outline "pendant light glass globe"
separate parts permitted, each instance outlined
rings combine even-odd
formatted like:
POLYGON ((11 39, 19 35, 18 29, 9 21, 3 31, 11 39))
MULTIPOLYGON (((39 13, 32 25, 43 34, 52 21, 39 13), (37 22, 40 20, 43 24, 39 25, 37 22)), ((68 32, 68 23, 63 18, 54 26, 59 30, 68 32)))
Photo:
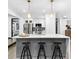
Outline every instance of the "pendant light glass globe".
POLYGON ((53 17, 53 13, 50 13, 50 17, 53 17))
POLYGON ((29 19, 31 18, 31 14, 29 12, 28 15, 27 15, 29 19))

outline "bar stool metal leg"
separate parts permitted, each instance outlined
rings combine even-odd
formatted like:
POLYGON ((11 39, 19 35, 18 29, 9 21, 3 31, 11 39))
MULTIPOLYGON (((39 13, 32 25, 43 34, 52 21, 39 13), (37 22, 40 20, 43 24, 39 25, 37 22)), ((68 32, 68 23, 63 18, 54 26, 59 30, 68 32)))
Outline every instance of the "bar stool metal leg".
POLYGON ((29 47, 30 42, 23 42, 24 46, 22 50, 21 56, 20 59, 25 59, 26 57, 24 56, 28 56, 27 57, 27 59, 32 59, 31 53, 29 47), (27 52, 27 55, 26 54, 27 52))
POLYGON ((25 50, 25 47, 23 47, 20 59, 25 59, 23 57, 25 53, 24 54, 25 50))
POLYGON ((31 53, 29 47, 28 48, 29 58, 32 59, 31 53))
POLYGON ((61 44, 61 42, 54 42, 55 45, 52 57, 52 59, 58 59, 56 58, 63 59, 62 53, 60 48, 59 44, 61 44))
POLYGON ((40 59, 41 56, 45 57, 43 58, 46 59, 45 49, 44 46, 45 42, 39 42, 40 47, 38 53, 37 59, 40 59), (41 51, 43 54, 44 55, 41 55, 41 51))

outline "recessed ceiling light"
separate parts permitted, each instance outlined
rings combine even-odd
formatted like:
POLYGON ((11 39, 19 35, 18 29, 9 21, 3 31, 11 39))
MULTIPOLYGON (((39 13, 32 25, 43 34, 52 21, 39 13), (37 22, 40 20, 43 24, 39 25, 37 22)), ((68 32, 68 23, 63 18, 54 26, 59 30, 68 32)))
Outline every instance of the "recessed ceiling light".
POLYGON ((67 18, 67 16, 62 16, 65 18, 67 18))
POLYGON ((67 16, 63 16, 63 19, 67 19, 67 16))

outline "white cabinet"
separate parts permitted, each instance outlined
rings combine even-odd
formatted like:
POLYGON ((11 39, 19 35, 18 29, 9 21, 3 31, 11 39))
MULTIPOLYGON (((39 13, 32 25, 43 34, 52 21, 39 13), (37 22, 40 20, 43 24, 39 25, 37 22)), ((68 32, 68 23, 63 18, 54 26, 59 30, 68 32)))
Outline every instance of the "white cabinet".
POLYGON ((67 24, 67 20, 65 19, 61 19, 59 20, 60 22, 59 26, 60 24, 59 30, 60 34, 65 35, 66 26, 67 24))
POLYGON ((55 17, 56 19, 55 14, 53 14, 52 17, 50 15, 46 15, 46 34, 55 34, 56 32, 55 25, 56 27, 55 21, 55 17))

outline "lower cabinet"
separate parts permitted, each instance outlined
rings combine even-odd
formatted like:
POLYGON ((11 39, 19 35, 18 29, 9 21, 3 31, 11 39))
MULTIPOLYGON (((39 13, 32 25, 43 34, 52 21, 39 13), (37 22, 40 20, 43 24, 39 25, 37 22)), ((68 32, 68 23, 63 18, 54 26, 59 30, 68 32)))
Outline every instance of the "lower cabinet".
POLYGON ((19 40, 19 37, 16 41, 16 59, 25 59, 23 58, 28 59, 70 59, 70 39, 66 38, 29 38, 25 39, 27 38, 24 39, 20 38, 19 40))

